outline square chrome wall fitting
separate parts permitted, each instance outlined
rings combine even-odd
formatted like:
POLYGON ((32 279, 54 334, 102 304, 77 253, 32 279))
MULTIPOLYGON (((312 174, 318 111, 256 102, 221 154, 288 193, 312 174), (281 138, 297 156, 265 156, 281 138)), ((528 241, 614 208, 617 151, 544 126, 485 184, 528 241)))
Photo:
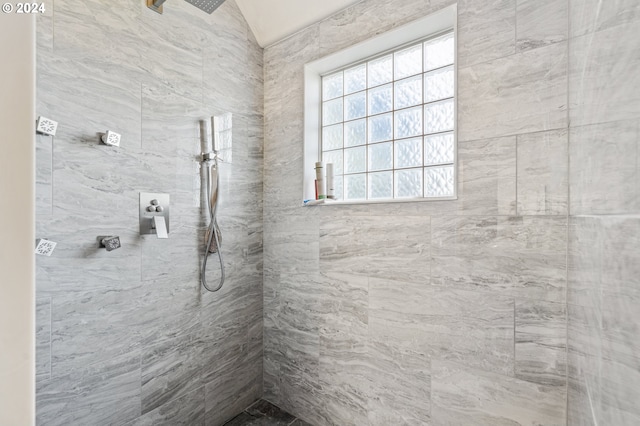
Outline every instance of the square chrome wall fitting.
POLYGON ((115 132, 107 130, 106 133, 101 136, 101 141, 105 144, 107 145, 119 147, 120 145, 121 135, 115 132))
POLYGON ((42 134, 53 136, 55 136, 58 124, 58 122, 42 116, 39 116, 37 120, 36 127, 36 132, 42 134))

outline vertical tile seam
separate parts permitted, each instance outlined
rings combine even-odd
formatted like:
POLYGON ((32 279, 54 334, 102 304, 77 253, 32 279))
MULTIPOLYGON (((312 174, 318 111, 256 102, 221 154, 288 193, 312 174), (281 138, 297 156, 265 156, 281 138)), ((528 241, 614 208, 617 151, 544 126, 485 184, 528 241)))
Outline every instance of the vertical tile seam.
POLYGON ((565 425, 569 426, 569 374, 570 368, 569 345, 569 310, 568 306, 569 300, 569 251, 570 239, 571 197, 571 131, 570 99, 571 95, 570 91, 571 50, 571 0, 565 0, 567 8, 567 43, 566 88, 566 100, 567 154, 567 186, 566 195, 567 199, 566 220, 566 228, 565 237, 566 241, 565 254, 565 301, 564 305, 565 311, 565 390, 565 425))

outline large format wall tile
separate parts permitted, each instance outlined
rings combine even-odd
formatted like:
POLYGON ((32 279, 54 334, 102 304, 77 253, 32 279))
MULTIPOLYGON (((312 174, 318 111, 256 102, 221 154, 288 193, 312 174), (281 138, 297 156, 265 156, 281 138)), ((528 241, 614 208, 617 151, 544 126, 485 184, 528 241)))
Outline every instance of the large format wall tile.
POLYGON ((570 22, 571 36, 573 37, 604 30, 615 26, 628 24, 640 20, 640 4, 634 0, 618 0, 605 2, 597 0, 569 0, 569 6, 572 12, 570 16, 570 22))
POLYGON ((520 379, 543 385, 555 386, 564 391, 566 384, 566 365, 567 361, 566 336, 566 308, 564 304, 543 302, 522 299, 524 300, 516 300, 515 311, 515 376, 520 379))
POLYGON ((568 149, 568 138, 566 129, 561 130, 521 135, 517 136, 517 209, 519 215, 561 215, 567 213, 568 197, 568 167, 567 163, 568 149))
POLYGON ((493 0, 489 2, 478 0, 463 0, 458 3, 458 65, 463 67, 511 55, 515 52, 516 16, 516 0, 493 0))
MULTIPOLYGON (((263 75, 262 53, 234 1, 227 1, 211 16, 184 1, 167 2, 161 16, 137 0, 117 0, 109 4, 99 1, 55 0, 38 19, 37 97, 38 113, 60 122, 56 138, 40 136, 37 148, 37 235, 59 243, 51 257, 37 257, 38 329, 38 400, 37 424, 83 425, 88 424, 204 424, 206 410, 209 424, 221 424, 262 395, 262 285, 263 75), (208 197, 201 192, 199 120, 227 112, 233 112, 233 163, 221 165, 222 185, 219 221, 222 231, 227 280, 224 290, 213 294, 201 290, 199 272, 206 219, 202 203, 208 197), (138 192, 163 192, 171 195, 171 230, 168 240, 139 235, 138 192), (111 252, 96 247, 98 235, 119 235, 123 247, 111 252), (123 135, 119 149, 100 144, 100 134, 110 129, 123 135)), ((219 272, 215 256, 210 259, 208 274, 213 282, 219 272)))
POLYGON ((568 35, 568 5, 567 1, 548 0, 517 0, 517 11, 516 18, 517 22, 516 41, 516 46, 518 51, 522 51, 536 48, 566 40, 568 35))
POLYGON ((567 126, 567 43, 563 42, 509 56, 480 64, 458 68, 458 137, 460 141, 472 140, 562 128, 567 126))
POLYGON ((640 76, 637 71, 640 60, 640 46, 636 43, 620 42, 626 40, 635 40, 640 29, 640 19, 635 22, 617 26, 573 39, 571 43, 569 79, 570 122, 572 127, 623 120, 637 120, 640 115, 640 94, 634 89, 640 85, 640 76))
POLYGON ((634 120, 575 127, 570 130, 570 210, 572 215, 607 214, 615 214, 636 213, 640 208, 640 172, 638 167, 640 134, 640 121, 634 120))
POLYGON ((432 396, 433 400, 432 415, 434 425, 484 424, 489 425, 564 425, 564 396, 553 387, 535 384, 493 373, 465 368, 455 363, 432 360, 432 396))
POLYGON ((489 290, 496 293, 550 301, 563 302, 565 297, 566 279, 566 239, 567 219, 560 217, 470 217, 432 217, 432 283, 457 288, 489 290))

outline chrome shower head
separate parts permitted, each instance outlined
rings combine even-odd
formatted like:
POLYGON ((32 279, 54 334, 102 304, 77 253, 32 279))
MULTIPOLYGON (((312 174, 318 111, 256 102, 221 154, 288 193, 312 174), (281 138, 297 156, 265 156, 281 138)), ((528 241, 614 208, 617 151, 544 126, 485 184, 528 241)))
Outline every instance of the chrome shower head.
POLYGON ((191 4, 203 11, 210 14, 214 12, 225 0, 184 0, 191 4))

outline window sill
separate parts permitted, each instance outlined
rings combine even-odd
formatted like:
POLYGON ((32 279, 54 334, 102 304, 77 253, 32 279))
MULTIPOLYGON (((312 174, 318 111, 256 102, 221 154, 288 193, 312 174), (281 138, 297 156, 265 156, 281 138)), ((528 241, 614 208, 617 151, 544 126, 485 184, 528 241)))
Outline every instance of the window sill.
POLYGON ((307 203, 303 202, 302 207, 316 207, 321 206, 344 205, 354 205, 377 204, 386 204, 409 203, 422 202, 445 201, 457 200, 457 195, 452 197, 440 197, 426 198, 422 197, 416 198, 391 199, 377 200, 352 200, 348 201, 342 200, 309 200, 307 203))

